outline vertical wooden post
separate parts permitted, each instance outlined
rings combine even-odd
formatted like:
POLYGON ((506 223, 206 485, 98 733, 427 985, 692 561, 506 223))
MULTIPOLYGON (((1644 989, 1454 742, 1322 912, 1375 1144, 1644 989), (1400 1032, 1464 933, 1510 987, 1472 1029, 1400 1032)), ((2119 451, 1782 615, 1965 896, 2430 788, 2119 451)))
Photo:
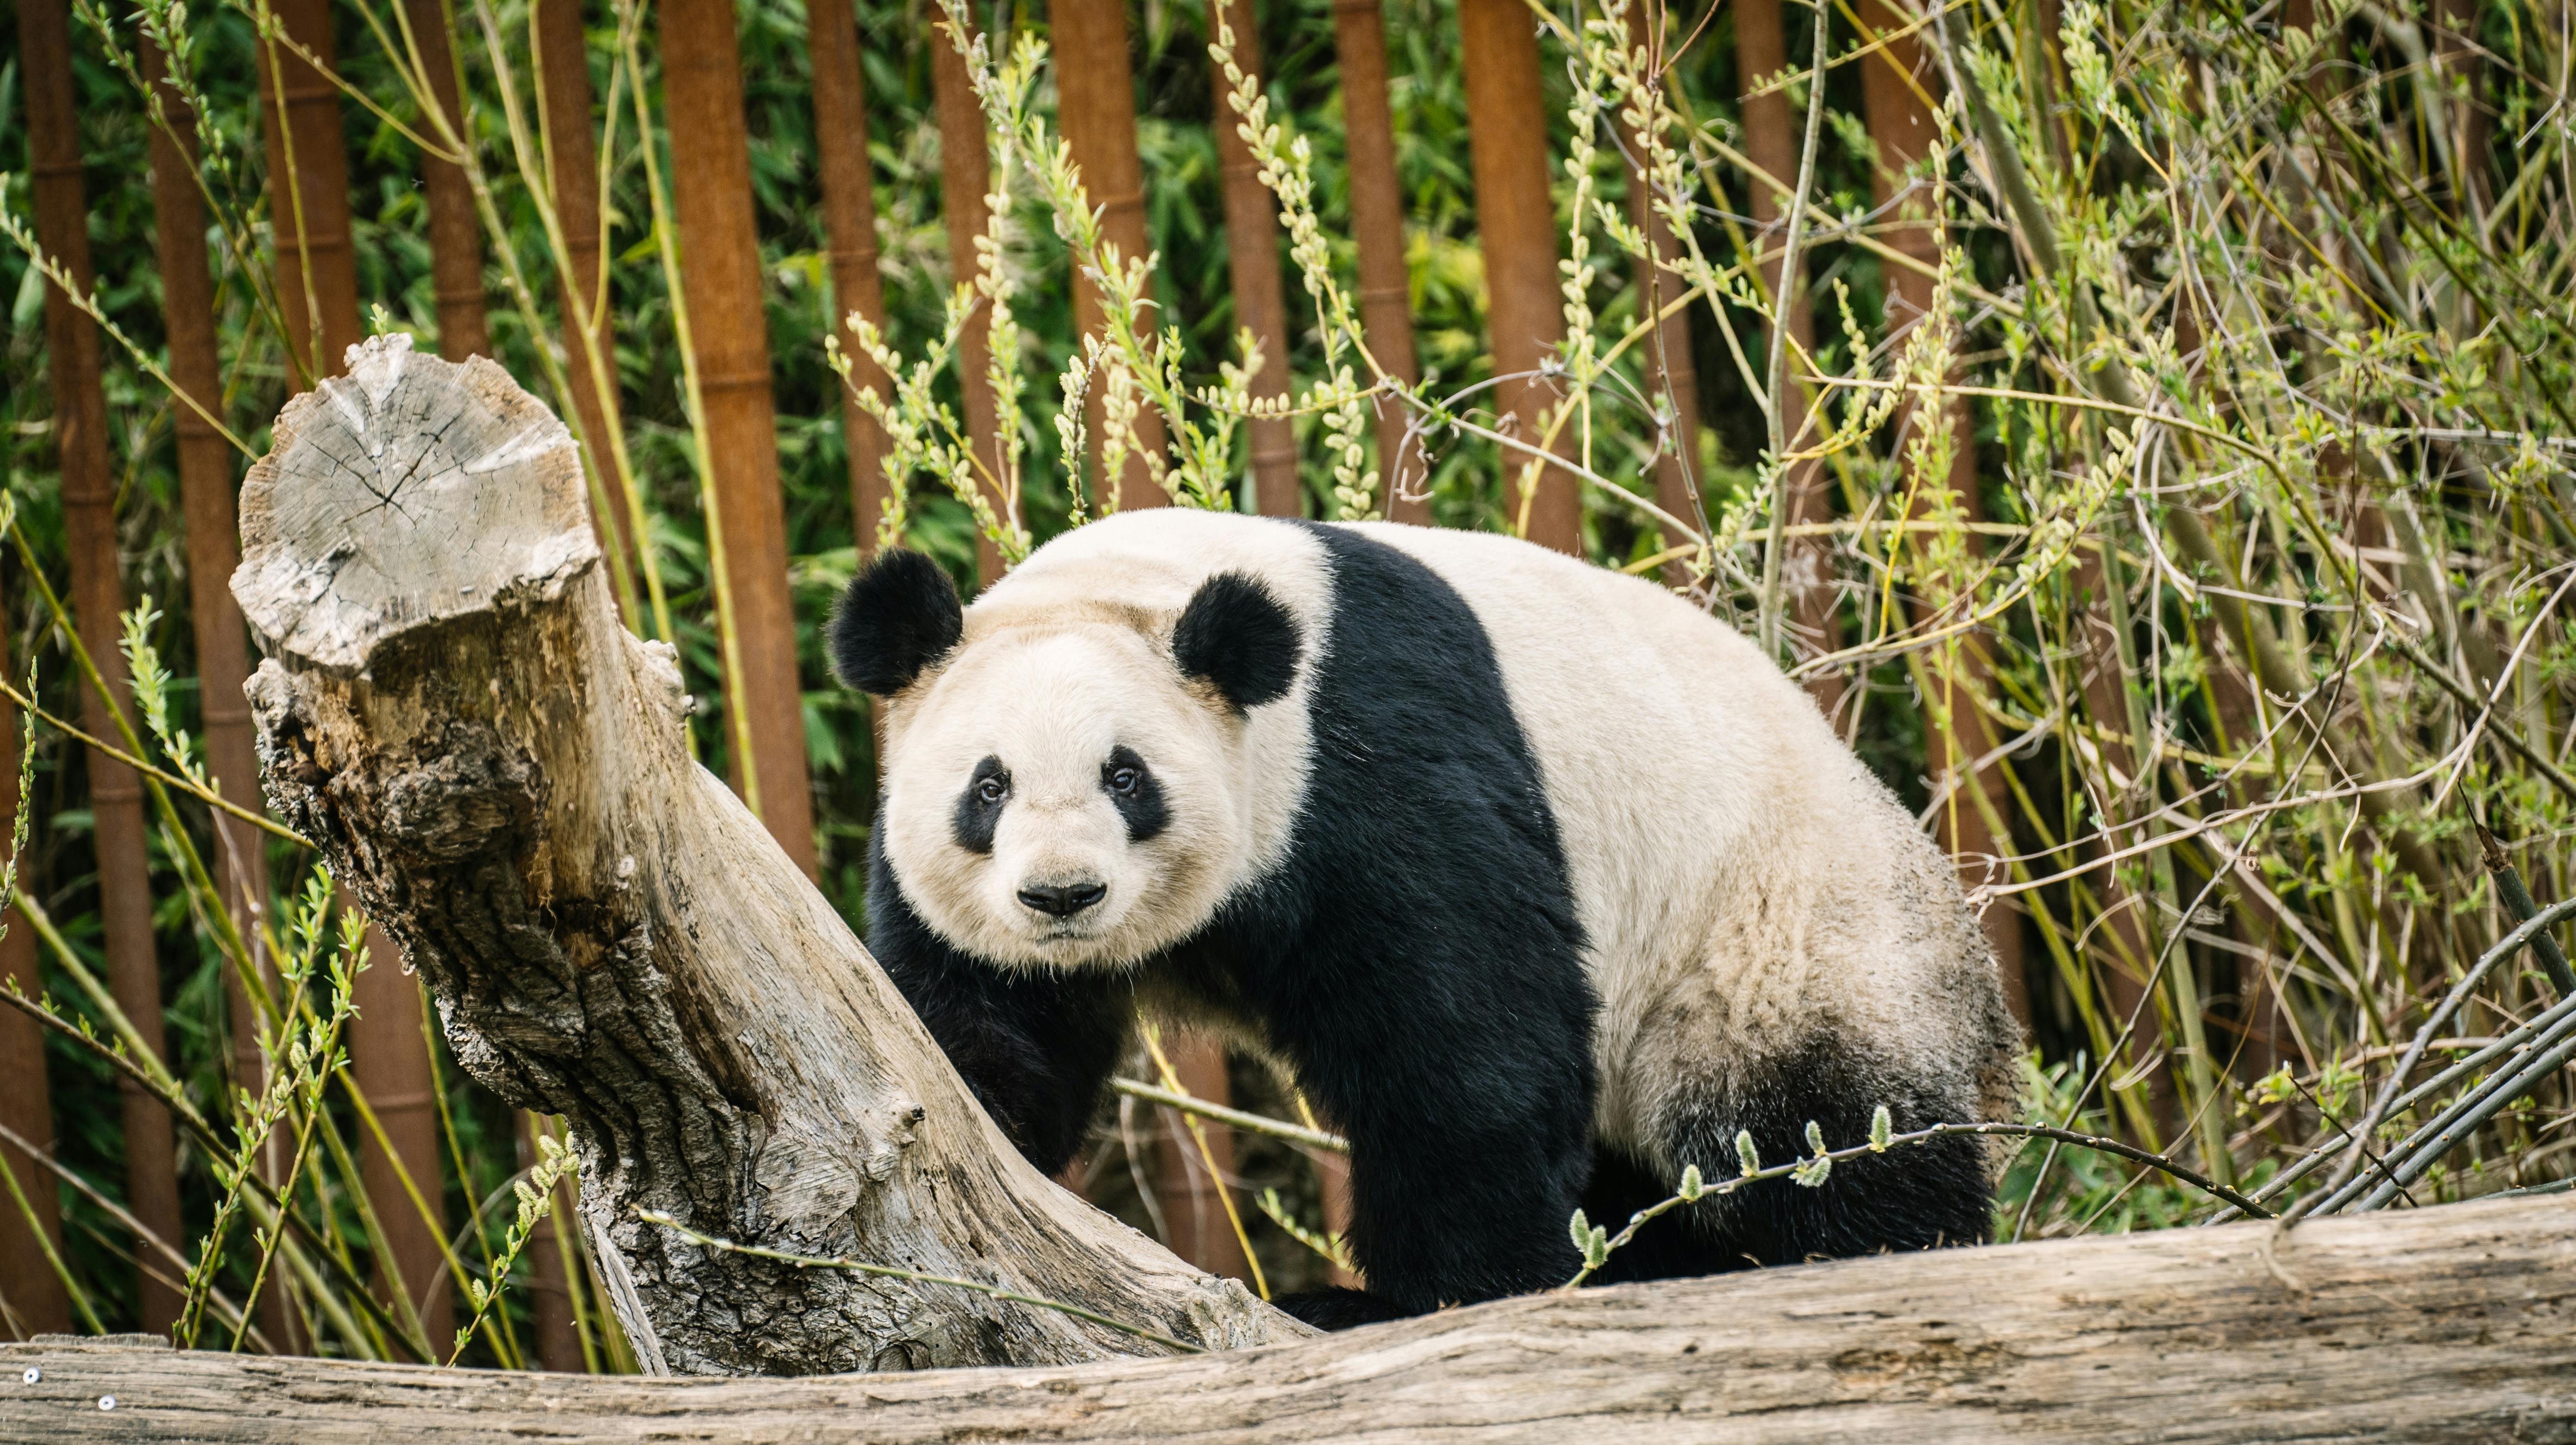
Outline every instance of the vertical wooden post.
MULTIPOLYGON (((469 178, 461 165, 424 155, 422 162, 430 232, 433 287, 440 356, 454 362, 491 351, 483 288, 480 225, 469 178)), ((461 102, 456 59, 441 0, 404 0, 411 31, 431 94, 457 135, 468 135, 461 102)), ((437 128, 430 125, 422 133, 436 140, 437 128)))
POLYGON ((594 530, 608 556, 635 556, 631 522, 617 484, 608 475, 609 437, 623 423, 614 354, 607 344, 609 307, 600 287, 601 226, 592 92, 581 0, 536 0, 542 113, 550 160, 549 187, 570 265, 557 276, 570 387, 585 442, 585 463, 609 484, 601 488, 609 500, 604 512, 594 508, 594 530), (594 352, 604 361, 605 385, 595 384, 592 366, 594 352), (579 321, 586 310, 592 321, 586 330, 579 321))
MULTIPOLYGON (((1358 251, 1359 292, 1365 340, 1378 364, 1390 375, 1409 384, 1420 378, 1409 306, 1409 270, 1403 226, 1402 193, 1396 169, 1381 0, 1334 0, 1335 43, 1340 70, 1353 237, 1358 251)), ((1426 525, 1432 522, 1427 495, 1421 489, 1428 478, 1420 448, 1404 446, 1408 415, 1403 405, 1382 401, 1377 404, 1378 455, 1385 515, 1392 521, 1426 525)))
MULTIPOLYGON (((277 238, 278 294, 292 346, 307 376, 298 386, 345 370, 347 349, 363 339, 353 251, 347 159, 338 92, 330 80, 287 48, 261 46, 262 113, 269 168, 270 204, 277 238)), ((351 1025, 351 1074, 377 1113, 435 1216, 439 1216, 441 1167, 434 1115, 426 1132, 419 1129, 418 1108, 428 1104, 429 1063, 424 1048, 417 989, 402 975, 400 955, 379 931, 369 932, 374 970, 357 985, 362 1015, 351 1025)), ((392 1256, 379 1264, 388 1284, 397 1275, 416 1297, 442 1261, 443 1216, 424 1220, 370 1131, 361 1138, 361 1175, 392 1256)), ((272 8, 286 33, 328 66, 336 57, 329 0, 276 0, 272 8)), ((433 1344, 441 1343, 451 1312, 444 1289, 420 1307, 433 1344)))
MULTIPOLYGON (((1156 1109, 1161 1122, 1160 1157, 1155 1187, 1170 1248, 1183 1259, 1212 1274, 1248 1279, 1248 1266, 1222 1196, 1228 1185, 1223 1177, 1212 1177, 1181 1113, 1166 1107, 1156 1109)), ((1170 1036, 1164 1044, 1180 1087, 1194 1096, 1220 1105, 1231 1102, 1224 1047, 1219 1041, 1195 1036, 1170 1036)), ((1234 1154, 1231 1130, 1202 1119, 1200 1125, 1219 1176, 1232 1175, 1234 1154)))
MULTIPOLYGON (((1238 328, 1249 329, 1262 349, 1262 365, 1249 381, 1248 392, 1256 400, 1286 397, 1290 389, 1288 359, 1290 337, 1274 197, 1260 179, 1259 166, 1242 135, 1224 72, 1211 63, 1210 70, 1232 293, 1238 328)), ((1246 427, 1257 511, 1268 516, 1299 517, 1306 511, 1292 424, 1285 416, 1251 420, 1246 427)), ((1225 0, 1225 16, 1233 34, 1233 52, 1237 65, 1257 82, 1262 73, 1258 20, 1252 0, 1225 0)))
MULTIPOLYGON (((1908 199, 1907 171, 1932 152, 1938 138, 1937 122, 1916 85, 1929 89, 1939 78, 1891 0, 1863 0, 1861 15, 1884 41, 1861 65, 1866 123, 1878 154, 1872 190, 1880 208, 1896 207, 1903 220, 1888 234, 1891 246, 1928 263, 1937 262, 1942 248, 1942 219, 1927 196, 1908 199)), ((2005 818, 2013 804, 1999 763, 1968 782, 1940 812, 1943 845, 1976 881, 1987 872, 1986 859, 2009 851, 2009 837, 1999 836, 1988 817, 2005 818), (1982 791, 1983 801, 1964 792, 1965 787, 1982 791)), ((1969 766, 1993 748, 1997 740, 1971 695, 1984 689, 1991 670, 1980 640, 1972 637, 1958 650, 1958 674, 1943 703, 1949 724, 1927 740, 1937 768, 1969 766)), ((1983 916, 2015 1016, 2026 1025, 2030 1018, 2019 915, 2009 908, 1992 907, 1983 916)), ((1951 485, 1971 521, 1983 521, 1980 479, 1974 447, 1973 412, 1961 401, 1946 420, 1952 429, 1951 485)), ((1890 326, 1919 324, 1935 302, 1931 278, 1909 267, 1887 264, 1890 326)), ((1982 553, 1981 539, 1970 533, 1969 555, 1982 553)))
MULTIPOLYGON (((848 0, 810 0, 807 6, 817 160, 822 185, 834 310, 830 323, 835 332, 853 311, 881 328, 886 321, 881 292, 865 89, 855 14, 848 0)), ((890 488, 882 467, 887 442, 878 423, 845 388, 842 409, 856 543, 863 556, 870 546, 890 488)), ((850 348, 853 381, 880 397, 888 393, 881 373, 871 358, 850 348)))
MULTIPOLYGON (((1840 643, 1830 565, 1831 549, 1823 538, 1792 541, 1782 567, 1788 615, 1801 644, 1826 652, 1840 643)), ((1800 135, 1784 90, 1744 99, 1742 109, 1747 158, 1784 188, 1793 187, 1799 163, 1800 135)), ((1738 0, 1735 15, 1739 86, 1747 92, 1788 67, 1781 0, 1738 0)), ((1785 516, 1792 526, 1829 522, 1832 513, 1821 464, 1812 462, 1795 466, 1784 480, 1790 496, 1785 516)), ((1765 286, 1783 302, 1791 336, 1802 347, 1812 346, 1813 330, 1804 272, 1784 281, 1776 259, 1764 269, 1765 286)), ((1782 243, 1786 222, 1783 191, 1759 178, 1748 183, 1758 251, 1767 252, 1782 243)), ((1808 682, 1809 692, 1829 718, 1836 716, 1847 692, 1843 676, 1821 672, 1808 682)), ((1797 439, 1807 428, 1807 396, 1802 388, 1791 386, 1781 400, 1785 435, 1797 439)))
MULTIPOLYGON (((1497 388, 1498 401, 1521 440, 1536 443, 1557 388, 1537 374, 1564 336, 1547 133, 1534 21, 1522 0, 1459 0, 1458 11, 1478 227, 1488 286, 1491 341, 1497 375, 1510 377, 1497 388)), ((1563 552, 1581 555, 1581 496, 1572 474, 1550 466, 1541 470, 1529 515, 1527 539, 1563 552)), ((1517 485, 1526 456, 1506 451, 1503 461, 1506 517, 1521 514, 1517 485)))
MULTIPOLYGON (((985 120, 966 63, 943 25, 934 24, 932 37, 934 101, 941 144, 941 192, 952 284, 970 283, 979 270, 975 239, 984 234, 989 220, 986 198, 990 183, 990 161, 985 120)), ((990 354, 986 330, 980 320, 967 326, 957 350, 969 446, 998 476, 1001 457, 997 400, 988 373, 990 354)), ((978 576, 986 584, 999 579, 1003 569, 1001 554, 991 538, 977 537, 978 576)))
MULTIPOLYGON (((1688 310, 1662 319, 1648 348, 1644 362, 1649 395, 1668 402, 1671 410, 1665 431, 1671 448, 1656 458, 1657 504, 1679 520, 1696 523, 1699 515, 1700 469, 1698 396, 1688 310)), ((1653 203, 1651 179, 1639 168, 1631 167, 1628 191, 1631 220, 1648 238, 1648 256, 1635 264, 1641 316, 1660 310, 1686 288, 1662 266, 1682 255, 1679 239, 1653 203)), ((1649 73, 1660 75, 1665 63, 1665 20, 1661 0, 1642 0, 1630 9, 1632 44, 1646 48, 1649 73)), ((1642 141, 1632 135, 1629 154, 1641 161, 1646 153, 1642 141)))
MULTIPOLYGON (((297 390, 343 369, 345 349, 364 339, 351 238, 348 171, 338 93, 330 80, 282 45, 260 44, 261 112, 277 263, 279 305, 285 321, 297 390)), ((270 8, 286 33, 328 65, 336 56, 328 0, 276 0, 270 8)))
MULTIPOLYGON (((1051 16, 1061 130, 1092 203, 1103 210, 1103 231, 1125 260, 1145 257, 1150 249, 1146 232, 1125 0, 1054 0, 1051 16)), ((1131 455, 1119 478, 1099 478, 1094 485, 1115 495, 1124 509, 1168 504, 1169 498, 1148 479, 1142 461, 1131 455)), ((1099 331, 1104 320, 1097 288, 1078 275, 1075 286, 1076 324, 1085 335, 1099 331)), ((1157 455, 1166 449, 1165 425, 1159 414, 1146 407, 1135 420, 1136 445, 1157 455)), ((1093 469, 1097 473, 1101 409, 1096 396, 1089 408, 1093 469)), ((1153 316, 1138 317, 1140 331, 1156 325, 1153 316)))
POLYGON ((787 547, 735 13, 729 0, 668 0, 661 9, 663 84, 685 292, 700 377, 714 503, 724 536, 723 566, 730 585, 741 675, 728 681, 733 737, 749 739, 749 759, 732 747, 734 778, 783 850, 810 878, 816 865, 793 605, 787 579, 787 547))
MULTIPOLYGON (((123 601, 97 329, 58 287, 45 291, 45 324, 73 608, 80 637, 106 680, 111 697, 83 688, 83 722, 97 737, 116 737, 115 711, 126 706, 127 676, 119 645, 123 601)), ((111 991, 148 1047, 167 1058, 141 788, 132 770, 94 752, 88 761, 102 926, 111 991)), ((27 100, 29 158, 39 244, 84 291, 93 282, 66 0, 23 0, 18 18, 27 100)), ((127 1203, 141 1224, 171 1246, 185 1248, 169 1114, 139 1086, 120 1084, 128 1164, 127 1203)), ((139 1280, 140 1318, 146 1332, 164 1331, 177 1319, 180 1294, 145 1269, 139 1280)))
MULTIPOLYGON (((15 1200, 0 1194, 0 1293, 14 1318, 14 1339, 72 1330, 69 1296, 40 1244, 37 1232, 60 1253, 59 1185, 48 1169, 24 1152, 0 1144, 0 1156, 26 1196, 30 1210, 22 1213, 15 1200)), ((0 1122, 36 1149, 50 1153, 54 1138, 42 1026, 18 1010, 0 1005, 0 1122)), ((34 935, 16 909, 0 914, 0 988, 13 987, 30 998, 43 994, 34 935)), ((0 836, 14 835, 22 719, 5 699, 0 701, 0 836)), ((0 637, 0 669, 11 666, 4 637, 0 637)))
MULTIPOLYGON (((230 444, 192 406, 175 407, 176 444, 188 563, 190 612, 197 655, 202 726, 207 762, 222 796, 251 812, 262 808, 252 723, 244 691, 248 647, 243 619, 227 585, 239 557, 230 444)), ((220 414, 223 389, 203 205, 196 183, 193 121, 175 89, 158 93, 169 125, 148 127, 157 259, 162 281, 170 374, 182 391, 220 414)), ((268 902, 264 850, 256 829, 211 809, 217 898, 237 923, 264 977, 271 977, 256 925, 268 902)), ((256 1095, 265 1087, 265 1067, 258 1048, 260 1023, 252 997, 234 970, 227 968, 225 981, 232 1035, 235 1083, 256 1095)), ((266 1286, 257 1307, 261 1328, 279 1348, 294 1348, 291 1318, 280 1281, 266 1286)), ((166 59, 148 37, 139 41, 145 83, 160 87, 166 59)), ((273 1179, 283 1175, 274 1139, 263 1167, 273 1179)))

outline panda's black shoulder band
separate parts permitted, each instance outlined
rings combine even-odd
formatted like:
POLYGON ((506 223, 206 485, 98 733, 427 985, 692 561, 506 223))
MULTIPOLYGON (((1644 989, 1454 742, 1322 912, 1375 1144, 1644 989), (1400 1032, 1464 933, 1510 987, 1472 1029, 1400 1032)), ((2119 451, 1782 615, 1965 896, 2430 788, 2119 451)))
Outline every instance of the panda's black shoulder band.
POLYGON ((1276 700, 1291 687, 1303 645, 1293 615, 1266 587, 1249 575, 1232 571, 1211 577, 1198 588, 1174 629, 1173 657, 1184 675, 1210 682, 1236 709, 1245 710, 1276 700))
POLYGON ((849 687, 883 697, 899 692, 956 646, 962 634, 962 606, 952 579, 931 558, 917 551, 889 548, 864 566, 847 589, 828 626, 829 651, 835 671, 849 687))

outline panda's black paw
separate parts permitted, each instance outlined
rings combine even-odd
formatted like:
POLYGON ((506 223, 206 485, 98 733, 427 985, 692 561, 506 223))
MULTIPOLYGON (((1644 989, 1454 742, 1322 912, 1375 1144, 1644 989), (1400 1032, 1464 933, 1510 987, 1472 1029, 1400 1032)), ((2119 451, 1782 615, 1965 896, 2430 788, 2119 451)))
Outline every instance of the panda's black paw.
POLYGON ((1274 1304, 1307 1324, 1328 1332, 1411 1317, 1415 1313, 1384 1297, 1359 1290, 1331 1287, 1279 1297, 1274 1304))

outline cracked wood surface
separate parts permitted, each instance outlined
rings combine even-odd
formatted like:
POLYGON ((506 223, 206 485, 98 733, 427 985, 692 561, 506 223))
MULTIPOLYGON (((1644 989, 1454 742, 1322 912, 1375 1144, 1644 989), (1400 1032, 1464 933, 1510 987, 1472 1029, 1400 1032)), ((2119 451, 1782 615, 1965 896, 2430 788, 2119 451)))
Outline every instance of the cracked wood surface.
POLYGON ((728 789, 691 759, 682 730, 690 707, 672 649, 626 632, 603 581, 573 442, 556 418, 485 359, 452 366, 390 336, 354 348, 350 372, 289 403, 242 493, 243 559, 232 586, 268 657, 251 683, 265 787, 280 815, 322 847, 334 871, 426 979, 459 1061, 510 1104, 565 1115, 582 1169, 580 1211, 628 1336, 657 1373, 783 1375, 994 1364, 1065 1364, 1161 1352, 1137 1337, 974 1292, 788 1266, 702 1249, 635 1216, 661 1210, 705 1233, 803 1254, 844 1255, 1076 1303, 1129 1323, 1218 1348, 1304 1337, 1310 1331, 1228 1282, 1205 1275, 1034 1173, 993 1126, 850 930, 728 789))
POLYGON ((0 1349, 0 1440, 339 1443, 636 1442, 1227 1441, 1820 1442, 2568 1442, 2576 1433, 2576 1202, 2563 1194, 2316 1221, 2277 1239, 2267 1223, 1908 1255, 1514 1300, 1242 1353, 1059 1368, 939 1371, 794 1380, 684 1381, 485 1372, 192 1353, 58 1337, 0 1349))

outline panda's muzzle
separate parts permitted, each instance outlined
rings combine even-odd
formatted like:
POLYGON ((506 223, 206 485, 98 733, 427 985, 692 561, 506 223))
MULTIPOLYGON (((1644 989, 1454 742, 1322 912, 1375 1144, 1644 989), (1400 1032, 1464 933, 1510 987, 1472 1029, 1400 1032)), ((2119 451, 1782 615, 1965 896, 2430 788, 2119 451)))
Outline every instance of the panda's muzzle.
POLYGON ((1037 885, 1020 888, 1017 893, 1018 900, 1027 907, 1057 918, 1070 918, 1100 903, 1106 896, 1107 888, 1101 883, 1077 883, 1073 884, 1037 885))

